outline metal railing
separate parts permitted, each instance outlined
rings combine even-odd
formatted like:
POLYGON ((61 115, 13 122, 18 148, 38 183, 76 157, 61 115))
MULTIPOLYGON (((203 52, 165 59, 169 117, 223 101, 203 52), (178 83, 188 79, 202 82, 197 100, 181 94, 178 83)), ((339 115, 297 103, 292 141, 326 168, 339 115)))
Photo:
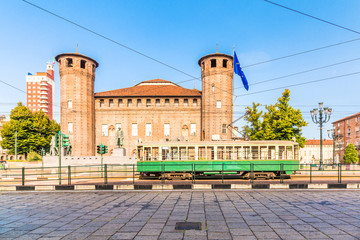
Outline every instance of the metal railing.
MULTIPOLYGON (((149 180, 161 182, 162 184, 174 182, 180 180, 175 177, 172 179, 167 178, 166 173, 173 172, 174 165, 164 164, 147 164, 143 162, 141 166, 137 166, 137 164, 126 164, 122 165, 118 164, 90 165, 54 167, 44 167, 0 168, 0 186, 9 185, 63 185, 86 184, 134 184, 139 182, 144 183, 149 180), (151 178, 141 179, 139 170, 145 167, 155 169, 152 173, 158 175, 151 178)), ((267 180, 273 183, 278 182, 282 183, 289 181, 307 183, 326 182, 330 181, 340 183, 344 181, 360 183, 360 165, 336 164, 323 164, 324 168, 319 171, 319 164, 287 164, 283 163, 279 164, 258 164, 254 163, 246 164, 241 163, 237 164, 215 163, 210 164, 198 163, 175 164, 177 168, 181 168, 183 172, 190 173, 191 179, 181 181, 186 182, 191 181, 191 183, 210 181, 217 183, 232 183, 237 181, 240 183, 253 183, 256 181, 266 180, 262 178, 255 180, 256 174, 264 171, 268 168, 276 169, 277 175, 274 179, 267 180), (248 173, 248 178, 245 179, 238 175, 239 172, 243 172, 248 173)))

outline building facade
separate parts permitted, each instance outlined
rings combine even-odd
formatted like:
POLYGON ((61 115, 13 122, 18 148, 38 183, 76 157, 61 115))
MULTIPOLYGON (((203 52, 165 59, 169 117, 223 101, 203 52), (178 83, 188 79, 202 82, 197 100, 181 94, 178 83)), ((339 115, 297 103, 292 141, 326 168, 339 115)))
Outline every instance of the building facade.
MULTIPOLYGON (((303 164, 319 164, 320 160, 320 140, 318 139, 313 139, 311 140, 307 140, 305 144, 304 148, 300 148, 299 153, 300 159, 300 163, 303 164)), ((325 139, 323 141, 323 163, 326 164, 332 164, 333 162, 333 140, 329 140, 325 139)), ((336 157, 335 159, 335 163, 338 163, 338 159, 336 157)))
POLYGON ((47 72, 37 72, 35 76, 30 73, 26 76, 27 102, 27 107, 33 112, 41 110, 52 120, 54 119, 55 90, 54 73, 54 67, 52 63, 47 63, 47 72))
POLYGON ((170 81, 159 79, 148 80, 131 87, 102 92, 94 93, 95 72, 98 65, 96 61, 84 55, 77 53, 64 53, 55 57, 59 64, 60 78, 61 132, 69 134, 74 156, 90 156, 95 155, 96 145, 107 145, 110 153, 116 147, 115 138, 117 129, 121 128, 124 134, 124 147, 128 156, 134 154, 138 142, 167 141, 189 141, 212 140, 224 140, 232 138, 232 133, 226 126, 232 122, 232 96, 233 58, 229 55, 218 53, 208 55, 201 58, 198 63, 201 68, 202 82, 202 90, 184 88, 170 81))
POLYGON ((345 151, 346 146, 351 143, 354 145, 358 152, 359 157, 360 155, 360 112, 353 115, 343 118, 332 123, 335 130, 336 141, 335 142, 336 146, 335 151, 337 157, 343 161, 343 158, 345 151))

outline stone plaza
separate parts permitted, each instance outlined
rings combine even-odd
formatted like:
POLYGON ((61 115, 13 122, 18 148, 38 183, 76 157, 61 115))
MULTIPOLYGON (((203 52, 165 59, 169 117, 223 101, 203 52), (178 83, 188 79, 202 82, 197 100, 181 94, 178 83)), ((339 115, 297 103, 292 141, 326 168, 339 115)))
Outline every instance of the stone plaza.
POLYGON ((360 190, 234 190, 184 191, 106 191, 57 192, 0 192, 0 239, 163 239, 342 239, 360 239, 360 190), (202 230, 174 230, 177 222, 200 222, 202 230))

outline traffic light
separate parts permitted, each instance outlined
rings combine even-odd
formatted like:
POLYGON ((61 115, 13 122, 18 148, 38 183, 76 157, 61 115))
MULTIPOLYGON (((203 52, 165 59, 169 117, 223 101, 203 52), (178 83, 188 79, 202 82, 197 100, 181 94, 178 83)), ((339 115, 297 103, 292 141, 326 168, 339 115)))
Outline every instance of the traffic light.
POLYGON ((65 147, 69 146, 70 144, 69 139, 69 135, 63 134, 62 135, 62 146, 65 147))
POLYGON ((55 147, 57 147, 57 149, 60 145, 60 135, 59 134, 55 134, 55 147))
POLYGON ((103 146, 103 154, 109 153, 108 152, 108 146, 103 146))
POLYGON ((97 153, 100 154, 102 153, 102 146, 101 145, 97 145, 97 153))

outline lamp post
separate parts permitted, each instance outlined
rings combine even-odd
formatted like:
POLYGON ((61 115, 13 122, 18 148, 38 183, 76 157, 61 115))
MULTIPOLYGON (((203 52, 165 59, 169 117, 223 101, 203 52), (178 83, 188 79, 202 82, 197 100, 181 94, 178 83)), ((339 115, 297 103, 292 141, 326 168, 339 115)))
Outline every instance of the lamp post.
POLYGON ((323 103, 321 102, 319 103, 319 107, 318 109, 316 108, 310 111, 312 120, 315 124, 319 124, 320 126, 320 163, 319 170, 323 170, 323 153, 322 134, 323 124, 329 121, 332 110, 331 108, 326 108, 328 107, 323 108, 323 103), (319 117, 317 116, 318 114, 319 116, 319 117))
POLYGON ((326 132, 328 132, 329 139, 330 137, 333 141, 333 167, 332 167, 334 170, 335 166, 335 143, 339 136, 335 134, 335 129, 333 128, 331 129, 330 129, 326 132))

